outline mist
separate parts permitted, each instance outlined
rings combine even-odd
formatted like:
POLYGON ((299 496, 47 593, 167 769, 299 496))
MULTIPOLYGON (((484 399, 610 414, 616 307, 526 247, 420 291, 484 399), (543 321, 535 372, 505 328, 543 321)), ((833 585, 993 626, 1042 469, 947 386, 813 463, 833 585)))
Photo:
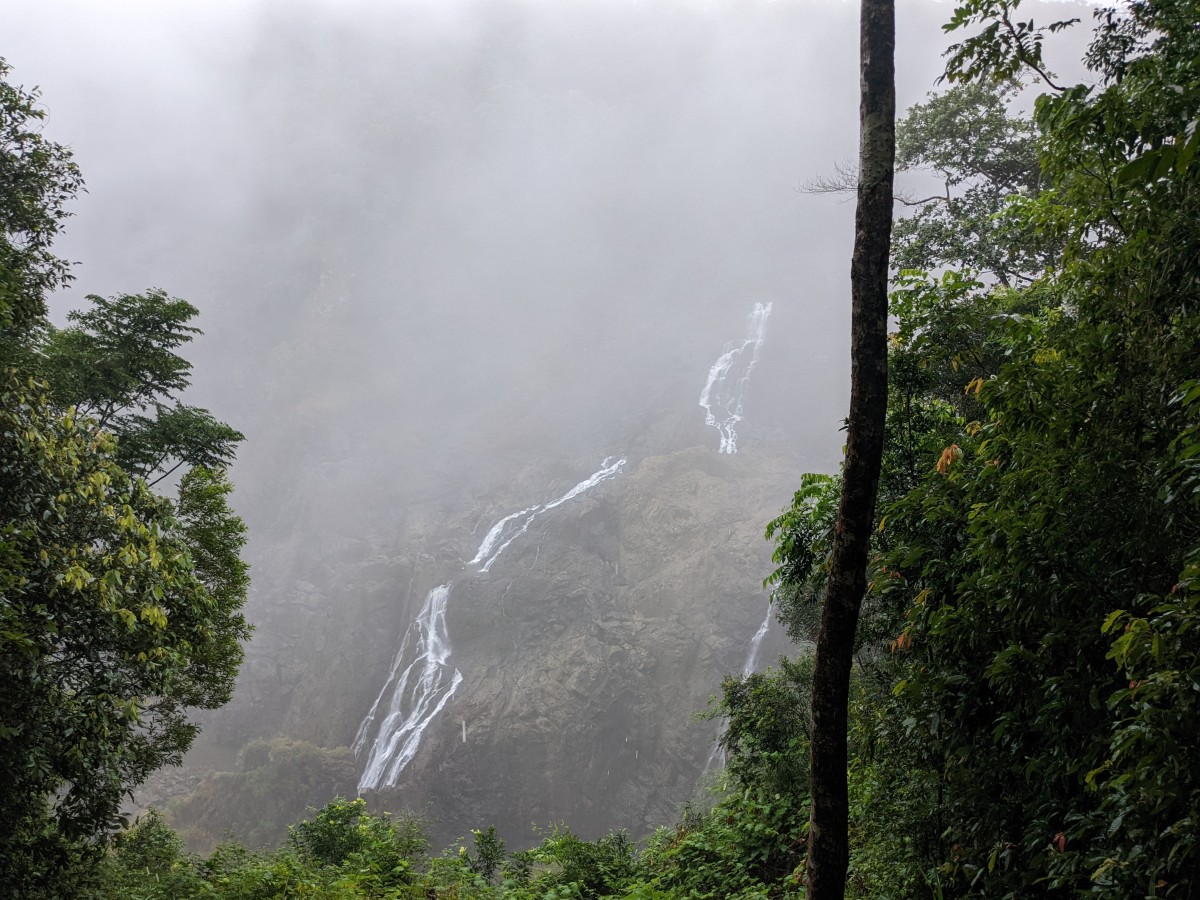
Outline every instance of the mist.
MULTIPOLYGON (((61 298, 61 309, 80 303, 80 295, 161 286, 199 305, 208 338, 196 348, 196 394, 248 432, 242 466, 340 436, 392 458, 394 471, 418 466, 420 482, 461 477, 460 455, 524 453, 552 442, 591 451, 598 433, 635 430, 663 390, 690 395, 713 350, 735 333, 752 302, 778 303, 772 342, 791 358, 778 424, 836 431, 845 389, 845 295, 851 204, 798 193, 799 185, 856 154, 855 8, 841 3, 499 3, 128 5, 121 12, 50 2, 16 14, 6 28, 17 77, 42 87, 51 135, 72 145, 90 187, 59 249, 79 262, 77 288, 61 298), (292 434, 264 433, 256 422, 287 418, 292 434)), ((908 5, 902 15, 901 103, 920 98, 937 72, 940 6, 908 5)))
MULTIPOLYGON (((696 399, 726 342, 740 340, 754 304, 771 304, 770 322, 739 424, 739 455, 776 454, 746 522, 746 601, 719 621, 731 637, 712 662, 738 672, 763 616, 761 580, 768 572, 761 513, 783 508, 803 471, 836 471, 848 393, 849 272, 853 203, 800 188, 857 155, 857 6, 836 0, 577 0, 130 3, 40 2, 4 12, 4 53, 18 83, 41 86, 49 136, 72 147, 88 186, 56 250, 77 263, 75 286, 54 298, 56 322, 85 298, 158 286, 197 305, 204 335, 188 352, 196 371, 190 399, 247 434, 233 470, 237 507, 250 526, 253 591, 248 612, 259 625, 230 715, 212 731, 230 741, 278 732, 345 747, 379 687, 393 648, 429 590, 468 560, 488 521, 560 495, 610 457, 639 461, 690 448, 719 449, 696 399), (283 684, 315 683, 339 670, 350 688, 311 691, 326 706, 345 703, 342 717, 309 718, 315 699, 282 712, 283 684), (364 587, 362 566, 382 559, 379 585, 364 587)), ((949 5, 909 0, 898 9, 898 108, 920 101, 940 73, 949 5)), ((707 730, 654 814, 686 797, 712 742, 707 730)), ((559 814, 550 801, 529 814, 559 814)))

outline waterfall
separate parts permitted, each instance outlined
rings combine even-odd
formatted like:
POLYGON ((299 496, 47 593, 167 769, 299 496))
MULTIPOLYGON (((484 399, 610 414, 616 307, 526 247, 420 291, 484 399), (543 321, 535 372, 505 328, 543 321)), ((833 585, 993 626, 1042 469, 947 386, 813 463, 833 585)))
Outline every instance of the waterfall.
MULTIPOLYGON (((400 773, 414 757, 426 728, 441 712, 464 678, 460 671, 448 663, 451 650, 445 615, 453 583, 433 587, 413 623, 406 631, 381 691, 358 730, 352 747, 357 758, 368 753, 358 785, 359 793, 394 785, 400 773)), ((478 567, 478 573, 486 573, 512 542, 526 532, 536 517, 562 505, 619 473, 627 459, 604 459, 601 468, 556 499, 504 516, 487 532, 469 566, 478 567)))
POLYGON ((742 673, 742 677, 745 678, 752 674, 755 670, 759 650, 763 639, 768 630, 771 618, 771 605, 768 600, 768 607, 764 618, 759 628, 752 639, 742 673))
POLYGON ((407 631, 400 650, 395 656, 387 681, 358 731, 354 744, 356 756, 364 749, 384 697, 390 696, 386 714, 379 725, 358 785, 359 792, 394 783, 396 777, 414 756, 426 727, 440 712, 462 681, 462 672, 446 663, 451 651, 444 615, 450 595, 450 584, 444 584, 430 590, 419 614, 407 631), (409 659, 409 665, 400 673, 400 666, 409 659))
MULTIPOLYGON (((763 640, 769 628, 772 614, 770 598, 763 621, 751 640, 746 659, 742 668, 742 679, 748 678, 755 670, 759 651, 763 640)), ((715 737, 713 749, 710 753, 703 770, 704 773, 723 767, 725 762, 725 751, 719 742, 727 726, 727 720, 723 719, 715 737)))
POLYGON ((611 456, 602 461, 600 470, 577 484, 561 497, 541 505, 530 507, 502 518, 488 531, 475 556, 468 565, 480 566, 480 572, 487 572, 504 550, 518 537, 526 532, 532 523, 540 514, 560 506, 605 480, 618 474, 627 461, 623 458, 614 461, 611 456))
POLYGON ((757 361, 765 335, 767 321, 772 309, 772 304, 755 303, 747 321, 747 336, 740 344, 726 343, 722 354, 709 370, 708 377, 699 399, 699 405, 705 409, 706 424, 716 428, 720 436, 719 453, 737 453, 737 439, 736 426, 742 419, 742 401, 748 379, 757 361))

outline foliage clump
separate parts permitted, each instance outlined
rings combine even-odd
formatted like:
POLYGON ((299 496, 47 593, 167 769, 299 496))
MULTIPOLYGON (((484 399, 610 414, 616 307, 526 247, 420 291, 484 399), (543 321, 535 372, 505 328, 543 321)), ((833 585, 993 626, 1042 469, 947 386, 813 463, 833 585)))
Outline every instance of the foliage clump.
POLYGON ((8 65, 0 59, 0 681, 0 881, 19 897, 79 896, 90 886, 105 846, 122 821, 119 811, 125 796, 157 768, 178 763, 198 732, 190 711, 217 708, 230 698, 250 628, 241 612, 248 586, 244 525, 229 506, 230 483, 224 470, 243 435, 202 410, 180 404, 176 395, 187 387, 191 365, 174 351, 195 336, 195 308, 160 291, 89 300, 93 309, 71 313, 72 328, 57 330, 46 319, 47 295, 71 279, 70 266, 50 249, 83 182, 67 148, 44 139, 36 94, 7 82, 8 65), (173 498, 153 492, 151 485, 173 475, 177 480, 173 498))
POLYGON ((166 819, 182 828, 185 839, 191 849, 209 851, 231 836, 250 849, 255 850, 276 845, 286 837, 289 827, 303 817, 308 806, 333 796, 343 796, 353 791, 358 773, 353 755, 348 748, 320 748, 309 742, 279 738, 269 741, 253 741, 240 750, 234 771, 216 773, 199 784, 189 795, 172 802, 166 819))
MULTIPOLYGON (((894 281, 889 429, 870 587, 857 640, 858 696, 852 709, 850 774, 853 809, 850 891, 887 897, 886 881, 909 886, 895 895, 1200 897, 1196 696, 1200 688, 1200 620, 1194 592, 1200 557, 1200 485, 1197 474, 1200 361, 1200 76, 1195 2, 1142 2, 1101 13, 1088 61, 1102 78, 1097 86, 1055 86, 1042 60, 1041 29, 1014 17, 1015 3, 971 2, 956 11, 950 30, 981 23, 983 31, 954 48, 949 73, 958 85, 914 110, 901 128, 901 160, 931 167, 947 186, 896 229, 897 257, 905 267, 894 281), (1024 70, 1048 84, 1031 122, 1006 124, 991 76, 1006 79, 1024 70), (967 121, 1000 138, 977 143, 962 130, 967 121)), ((806 480, 792 508, 770 527, 779 547, 776 598, 794 634, 804 633, 821 586, 829 525, 815 476, 806 480)))

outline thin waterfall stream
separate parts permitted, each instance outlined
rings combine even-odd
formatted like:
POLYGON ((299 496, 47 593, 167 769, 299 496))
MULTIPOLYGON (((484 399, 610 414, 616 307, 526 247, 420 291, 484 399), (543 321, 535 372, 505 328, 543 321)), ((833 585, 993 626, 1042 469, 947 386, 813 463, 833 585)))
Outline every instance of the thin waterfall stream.
MULTIPOLYGON (((772 613, 772 605, 769 596, 766 613, 761 624, 751 640, 741 674, 744 680, 756 671, 758 656, 763 640, 769 629, 772 613)), ((725 758, 725 751, 719 742, 727 726, 727 722, 723 719, 714 739, 714 747, 710 753, 703 770, 705 773, 724 766, 725 758)))
MULTIPOLYGON (((428 725, 440 714, 463 680, 462 672, 448 662, 451 652, 446 613, 453 581, 430 590, 416 618, 405 633, 381 691, 359 727, 352 747, 357 758, 367 755, 357 788, 360 793, 395 785, 400 774, 413 759, 428 725)), ((466 565, 479 574, 487 573, 506 548, 527 531, 537 517, 564 504, 620 473, 627 459, 607 457, 599 469, 558 498, 503 517, 487 532, 474 558, 466 565)))

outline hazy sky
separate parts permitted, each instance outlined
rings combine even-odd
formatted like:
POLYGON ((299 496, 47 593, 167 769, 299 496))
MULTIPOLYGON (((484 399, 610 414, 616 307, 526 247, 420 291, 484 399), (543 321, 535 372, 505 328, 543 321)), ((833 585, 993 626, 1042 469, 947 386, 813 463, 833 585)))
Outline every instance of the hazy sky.
MULTIPOLYGON (((725 342, 741 339, 754 303, 773 306, 739 431, 739 452, 770 449, 775 472, 836 469, 847 400, 852 202, 798 189, 857 154, 857 6, 841 0, 646 0, 35 0, 0 10, 0 50, 18 84, 41 86, 49 136, 72 146, 88 186, 57 250, 79 264, 76 287, 53 304, 57 321, 87 293, 136 292, 155 285, 196 304, 206 336, 186 354, 197 364, 192 399, 248 434, 233 472, 237 507, 250 525, 251 615, 261 625, 243 672, 274 668, 275 683, 292 683, 280 657, 319 657, 346 634, 302 642, 302 616, 319 632, 364 560, 405 558, 414 573, 470 530, 471 520, 559 496, 610 456, 639 458, 718 443, 696 401, 725 342)), ((941 70, 949 3, 901 0, 898 21, 898 103, 901 110, 922 99, 941 70)), ((383 607, 403 621, 403 586, 386 583, 383 607)), ((745 621, 751 635, 763 615, 755 577, 745 621)), ((392 657, 380 637, 379 667, 392 657)))
MULTIPOLYGON (((857 8, 840 0, 526 0, 105 2, 41 0, 0 12, 1 48, 19 84, 41 85, 49 135, 72 146, 89 185, 58 249, 79 263, 77 289, 56 305, 56 316, 86 294, 160 287, 199 305, 206 337, 194 349, 197 399, 248 433, 237 476, 242 489, 333 465, 340 481, 424 491, 469 471, 486 483, 531 456, 599 458, 628 448, 671 413, 699 416, 694 397, 723 342, 738 337, 753 302, 775 303, 753 413, 792 436, 818 435, 812 467, 834 466, 845 400, 852 203, 800 193, 797 186, 857 153, 857 8)), ((921 100, 939 72, 948 4, 909 0, 899 5, 899 107, 921 100)))

